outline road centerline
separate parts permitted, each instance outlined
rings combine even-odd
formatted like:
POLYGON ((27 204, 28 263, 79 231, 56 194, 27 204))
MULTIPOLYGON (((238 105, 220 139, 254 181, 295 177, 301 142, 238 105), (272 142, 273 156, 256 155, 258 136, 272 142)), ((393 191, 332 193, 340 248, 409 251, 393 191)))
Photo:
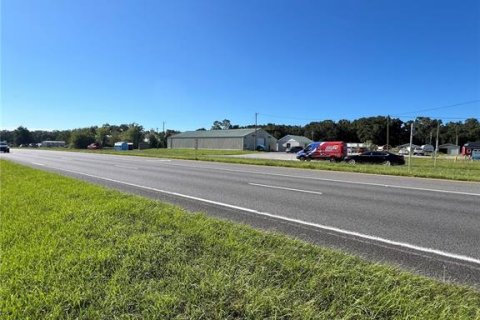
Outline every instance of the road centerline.
POLYGON ((291 188, 279 186, 268 185, 253 183, 248 183, 249 185, 267 188, 274 189, 278 189, 282 190, 298 192, 305 193, 321 195, 323 194, 322 192, 306 190, 291 188))
POLYGON ((166 163, 166 165, 173 166, 189 168, 196 168, 217 171, 254 174, 268 176, 273 176, 306 180, 322 181, 329 182, 348 184, 357 185, 362 185, 385 188, 408 190, 421 191, 441 193, 463 195, 480 197, 480 193, 476 193, 459 191, 448 190, 428 188, 396 185, 382 183, 366 182, 352 181, 336 179, 293 175, 287 174, 276 173, 266 172, 260 172, 244 170, 221 168, 198 167, 185 165, 174 163, 166 163))

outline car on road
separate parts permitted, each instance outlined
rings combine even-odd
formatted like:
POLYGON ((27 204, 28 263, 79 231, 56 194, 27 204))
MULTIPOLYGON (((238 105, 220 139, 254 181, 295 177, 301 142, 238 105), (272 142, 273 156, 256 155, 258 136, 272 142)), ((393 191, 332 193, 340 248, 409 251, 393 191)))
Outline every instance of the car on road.
POLYGON ((10 151, 10 149, 7 143, 3 142, 0 142, 0 151, 5 153, 9 153, 10 151))
POLYGON ((358 163, 362 163, 381 164, 389 166, 392 165, 402 165, 406 163, 403 156, 384 151, 368 151, 358 155, 354 155, 345 157, 345 162, 349 163, 354 165, 358 163))

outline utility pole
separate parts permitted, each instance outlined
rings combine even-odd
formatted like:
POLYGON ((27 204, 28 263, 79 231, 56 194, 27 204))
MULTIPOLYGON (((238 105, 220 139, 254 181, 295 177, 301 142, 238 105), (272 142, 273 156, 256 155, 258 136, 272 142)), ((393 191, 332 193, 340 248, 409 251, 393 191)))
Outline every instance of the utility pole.
POLYGON ((409 161, 408 168, 409 166, 409 171, 411 171, 411 163, 413 150, 412 149, 413 138, 414 122, 411 123, 410 134, 410 139, 409 156, 409 161))
POLYGON ((387 126, 386 130, 387 128, 386 132, 387 130, 386 137, 386 151, 389 151, 389 122, 390 118, 388 114, 387 119, 387 126))
POLYGON ((434 158, 434 167, 436 167, 437 156, 439 145, 439 133, 440 121, 438 121, 437 124, 436 140, 436 144, 434 158))
POLYGON ((165 121, 163 121, 163 126, 162 130, 164 135, 165 135, 165 121))
POLYGON ((257 146, 257 124, 258 112, 256 112, 255 115, 255 122, 254 139, 254 150, 256 150, 257 146))
POLYGON ((456 134, 455 145, 458 146, 458 125, 455 125, 455 130, 456 134))

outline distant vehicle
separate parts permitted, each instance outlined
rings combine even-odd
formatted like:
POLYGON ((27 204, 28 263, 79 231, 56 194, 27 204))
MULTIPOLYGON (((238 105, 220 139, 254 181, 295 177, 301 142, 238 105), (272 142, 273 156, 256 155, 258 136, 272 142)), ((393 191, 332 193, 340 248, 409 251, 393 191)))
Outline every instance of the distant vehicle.
POLYGON ((326 141, 324 142, 315 142, 310 144, 303 150, 297 153, 296 158, 302 161, 319 160, 329 160, 332 162, 342 161, 347 154, 347 146, 345 142, 341 141, 326 141))
POLYGON ((415 147, 413 150, 413 155, 422 156, 426 155, 425 154, 425 151, 420 147, 415 147))
POLYGON ((286 150, 288 151, 285 152, 290 153, 297 153, 303 150, 304 148, 300 146, 296 146, 292 147, 286 150))
POLYGON ((407 148, 403 148, 399 150, 398 153, 400 155, 408 155, 409 153, 409 152, 407 148))
POLYGON ((87 149, 91 150, 95 150, 100 149, 102 148, 100 144, 96 142, 95 143, 91 143, 91 144, 87 146, 87 149))
POLYGON ((266 147, 263 145, 257 145, 256 150, 257 151, 266 151, 266 147))
POLYGON ((433 145, 425 144, 427 145, 422 145, 421 148, 426 154, 428 153, 432 153, 436 150, 435 149, 433 145))
POLYGON ((10 149, 7 143, 5 142, 0 142, 0 152, 9 153, 10 151, 10 149))
POLYGON ((402 165, 406 163, 403 156, 384 151, 368 151, 358 155, 349 156, 345 157, 345 161, 350 164, 364 163, 379 164, 388 165, 386 166, 395 165, 402 165))

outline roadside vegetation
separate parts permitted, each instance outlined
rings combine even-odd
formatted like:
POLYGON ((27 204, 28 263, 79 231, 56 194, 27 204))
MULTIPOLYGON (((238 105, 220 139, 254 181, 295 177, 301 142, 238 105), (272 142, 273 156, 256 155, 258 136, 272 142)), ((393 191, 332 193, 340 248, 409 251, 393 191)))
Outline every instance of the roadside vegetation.
POLYGON ((255 230, 249 227, 213 219, 199 213, 188 213, 176 207, 136 196, 129 195, 76 180, 14 164, 3 160, 0 164, 1 175, 0 274, 0 319, 35 319, 58 318, 102 319, 125 318, 231 319, 235 318, 324 319, 480 319, 480 293, 474 289, 441 282, 411 274, 279 235, 255 230))

